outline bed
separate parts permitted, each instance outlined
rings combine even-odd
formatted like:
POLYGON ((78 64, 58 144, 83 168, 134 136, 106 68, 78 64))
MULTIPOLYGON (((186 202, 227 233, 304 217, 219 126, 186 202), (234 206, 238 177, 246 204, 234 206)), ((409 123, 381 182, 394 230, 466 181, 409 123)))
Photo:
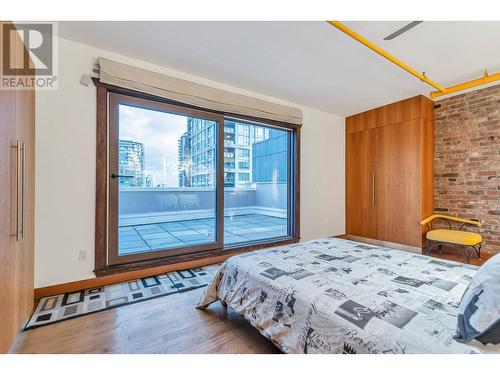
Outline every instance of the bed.
POLYGON ((476 341, 464 344, 453 339, 457 324, 457 309, 463 293, 478 268, 474 266, 442 260, 408 252, 335 238, 317 240, 247 253, 229 258, 222 264, 201 296, 197 308, 204 309, 218 299, 241 315, 285 353, 500 353, 499 346, 481 344, 476 341))

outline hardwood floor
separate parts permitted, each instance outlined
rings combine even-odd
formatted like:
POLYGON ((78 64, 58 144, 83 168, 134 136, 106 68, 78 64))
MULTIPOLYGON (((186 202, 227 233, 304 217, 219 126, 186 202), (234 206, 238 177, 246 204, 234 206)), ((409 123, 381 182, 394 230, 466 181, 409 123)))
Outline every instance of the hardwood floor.
MULTIPOLYGON (((223 308, 220 302, 216 302, 204 311, 198 310, 194 307, 203 289, 198 289, 192 291, 159 298, 88 315, 20 333, 11 349, 10 353, 229 353, 240 354, 247 353, 281 353, 276 347, 240 316, 230 309, 223 308)), ((465 257, 449 247, 444 247, 442 253, 432 252, 433 257, 465 262, 465 257)), ((471 264, 480 265, 495 254, 483 252, 480 260, 473 256, 471 264)))
POLYGON ((204 311, 194 309, 203 288, 187 292, 176 294, 100 312, 23 332, 19 334, 10 352, 16 353, 225 353, 241 354, 246 353, 281 353, 278 349, 240 316, 230 309, 224 309, 220 302, 216 302, 204 311))
MULTIPOLYGON (((444 246, 441 253, 436 250, 431 252, 430 256, 442 259, 445 259, 463 263, 466 263, 466 259, 464 255, 460 254, 456 249, 450 246, 444 246)), ((493 253, 482 250, 480 259, 478 259, 476 254, 474 253, 470 262, 470 264, 477 265, 479 266, 485 263, 489 259, 497 253, 493 253)))
POLYGON ((218 301, 203 312, 194 308, 202 289, 192 291, 155 299, 109 310, 34 329, 20 333, 10 352, 15 353, 223 353, 280 353, 277 348, 241 317, 230 309, 225 310, 218 301))

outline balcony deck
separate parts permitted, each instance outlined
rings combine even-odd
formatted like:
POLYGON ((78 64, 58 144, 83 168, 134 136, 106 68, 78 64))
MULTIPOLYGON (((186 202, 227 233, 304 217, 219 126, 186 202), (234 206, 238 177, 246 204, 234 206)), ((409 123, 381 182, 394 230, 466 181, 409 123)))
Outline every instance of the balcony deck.
MULTIPOLYGON (((210 242, 214 241, 214 219, 193 219, 191 220, 172 221, 160 223, 123 226, 119 227, 119 254, 123 255, 160 249, 173 248, 210 242)), ((247 214, 224 217, 224 231, 225 245, 228 245, 277 237, 287 236, 287 219, 259 214, 247 214)))

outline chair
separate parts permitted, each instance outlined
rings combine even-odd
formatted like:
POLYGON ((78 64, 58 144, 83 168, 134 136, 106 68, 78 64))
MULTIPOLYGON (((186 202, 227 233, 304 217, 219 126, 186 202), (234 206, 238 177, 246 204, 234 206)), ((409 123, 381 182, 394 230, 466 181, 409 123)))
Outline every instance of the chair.
POLYGON ((422 220, 420 224, 426 226, 428 230, 426 234, 427 241, 424 250, 424 254, 429 255, 432 249, 437 246, 440 252, 444 244, 452 245, 457 251, 466 257, 468 263, 469 263, 475 250, 479 260, 480 256, 482 238, 481 234, 476 233, 463 230, 469 225, 481 227, 482 223, 478 220, 473 220, 438 214, 434 214, 422 220), (447 222, 449 229, 433 229, 433 222, 436 220, 443 220, 447 222), (451 221, 460 223, 459 229, 452 229, 451 221))

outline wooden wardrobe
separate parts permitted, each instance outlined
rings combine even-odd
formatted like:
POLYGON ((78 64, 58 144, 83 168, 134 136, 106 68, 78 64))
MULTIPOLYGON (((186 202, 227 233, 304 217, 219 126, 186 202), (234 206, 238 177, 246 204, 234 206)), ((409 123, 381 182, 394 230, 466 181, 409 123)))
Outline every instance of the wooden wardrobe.
MULTIPOLYGON (((0 90, 0 353, 7 352, 16 336, 29 316, 33 307, 34 275, 34 178, 35 96, 34 90, 0 90)), ((19 38, 15 38, 11 51, 11 61, 22 61, 24 46, 19 38)), ((3 42, 2 34, 4 22, 0 22, 0 49, 3 42)))
POLYGON ((433 168, 434 146, 434 102, 422 95, 351 116, 346 119, 346 234, 405 245, 418 249, 422 248, 422 229, 419 223, 421 219, 433 213, 433 168))

